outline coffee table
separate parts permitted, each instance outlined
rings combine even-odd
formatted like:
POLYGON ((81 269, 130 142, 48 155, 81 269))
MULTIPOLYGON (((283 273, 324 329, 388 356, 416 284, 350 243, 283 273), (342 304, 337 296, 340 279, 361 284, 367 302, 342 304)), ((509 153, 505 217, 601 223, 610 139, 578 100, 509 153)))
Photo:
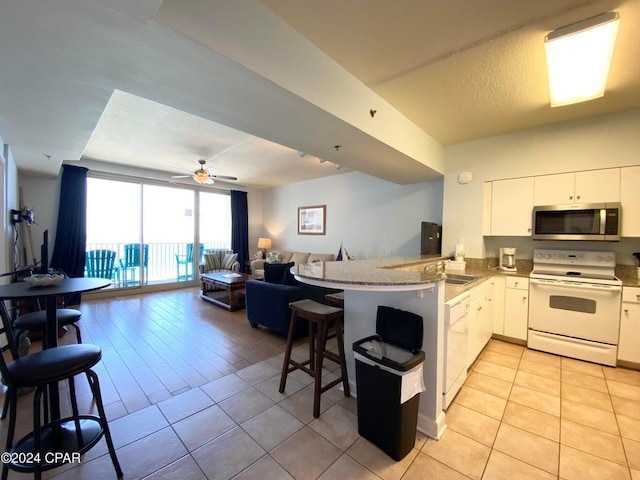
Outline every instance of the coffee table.
POLYGON ((223 272, 215 272, 205 273, 200 276, 202 292, 199 297, 231 311, 244 308, 244 287, 247 280, 259 278, 252 275, 225 271, 223 272))

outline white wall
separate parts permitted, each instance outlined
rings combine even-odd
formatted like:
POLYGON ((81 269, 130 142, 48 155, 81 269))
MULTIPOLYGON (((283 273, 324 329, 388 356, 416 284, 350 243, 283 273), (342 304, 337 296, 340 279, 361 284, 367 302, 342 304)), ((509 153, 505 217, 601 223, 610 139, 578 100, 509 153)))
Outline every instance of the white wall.
POLYGON ((634 264, 630 252, 637 251, 640 246, 640 239, 626 239, 618 243, 588 242, 534 242, 528 238, 488 238, 485 246, 482 235, 482 200, 483 181, 640 164, 640 109, 585 120, 570 122, 493 137, 448 147, 445 152, 445 166, 443 223, 446 227, 443 233, 443 250, 452 249, 460 236, 465 239, 465 254, 470 257, 481 258, 490 250, 495 250, 501 246, 517 246, 519 258, 531 258, 533 248, 560 248, 609 249, 616 251, 618 263, 634 264), (457 174, 462 171, 471 171, 474 177, 472 183, 464 185, 457 184, 457 174))
POLYGON ((60 177, 54 178, 21 174, 20 179, 20 186, 22 198, 22 207, 28 207, 34 210, 35 223, 28 227, 22 226, 21 232, 23 232, 25 244, 29 253, 33 247, 33 253, 28 255, 35 257, 37 261, 41 261, 41 254, 40 247, 43 241, 43 232, 48 229, 49 235, 49 260, 51 257, 55 240, 60 190, 60 177))
MULTIPOLYGON (((0 273, 4 273, 13 271, 17 261, 14 254, 15 230, 11 222, 10 210, 19 208, 18 189, 18 177, 17 168, 9 145, 4 144, 0 136, 0 167, 2 171, 0 175, 1 196, 2 212, 0 216, 0 221, 2 225, 2 235, 0 235, 0 273)), ((5 277, 1 279, 4 284, 9 281, 11 277, 5 277)))
POLYGON ((270 189, 263 192, 264 235, 273 239, 273 248, 318 253, 337 253, 341 242, 349 253, 359 258, 396 255, 420 255, 420 225, 422 220, 442 224, 442 180, 402 186, 357 172, 339 175, 270 189), (326 205, 326 235, 297 235, 298 206, 326 205))

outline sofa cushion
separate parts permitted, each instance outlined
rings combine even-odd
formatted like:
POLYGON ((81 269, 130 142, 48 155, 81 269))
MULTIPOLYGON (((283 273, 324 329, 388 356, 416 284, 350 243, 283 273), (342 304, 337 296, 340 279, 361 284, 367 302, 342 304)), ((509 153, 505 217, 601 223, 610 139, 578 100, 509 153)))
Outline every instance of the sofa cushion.
POLYGON ((311 253, 308 258, 307 263, 322 262, 334 261, 335 259, 335 255, 333 254, 317 254, 311 253))
POLYGON ((273 264, 265 263, 264 266, 264 281, 269 283, 282 284, 284 277, 285 271, 289 269, 295 265, 292 262, 288 263, 277 263, 273 264))
POLYGON ((268 252, 266 256, 266 263, 272 264, 275 263, 281 263, 280 256, 280 252, 275 251, 273 252, 268 252))
POLYGON ((226 253, 222 261, 221 269, 227 270, 231 270, 234 264, 237 260, 238 254, 236 253, 226 253))
POLYGON ((303 265, 307 263, 309 255, 309 253, 295 252, 294 252, 292 256, 290 261, 294 263, 296 265, 303 265))
POLYGON ((283 250, 279 251, 280 257, 280 263, 288 263, 292 261, 293 252, 289 251, 281 251, 283 250))

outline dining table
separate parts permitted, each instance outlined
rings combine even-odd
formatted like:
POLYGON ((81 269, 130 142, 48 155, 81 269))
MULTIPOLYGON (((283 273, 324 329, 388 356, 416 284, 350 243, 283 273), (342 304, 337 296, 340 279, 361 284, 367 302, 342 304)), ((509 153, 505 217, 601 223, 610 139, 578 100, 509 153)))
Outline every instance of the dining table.
MULTIPOLYGON (((65 277, 57 282, 44 286, 35 286, 26 281, 22 281, 0 285, 0 298, 4 300, 12 300, 34 298, 45 298, 46 306, 46 329, 42 348, 56 348, 58 343, 57 297, 71 294, 84 293, 103 289, 111 284, 111 279, 95 278, 69 278, 65 277)), ((102 431, 99 422, 83 418, 82 422, 75 418, 70 418, 68 422, 60 421, 60 403, 58 386, 57 383, 48 386, 49 397, 48 402, 51 419, 50 434, 43 434, 43 451, 52 451, 73 453, 77 447, 78 434, 83 438, 89 439, 87 447, 93 446, 91 439, 98 439, 102 431), (78 425, 81 431, 76 431, 78 425)), ((28 450, 33 448, 33 434, 31 433, 15 444, 17 450, 28 450)))

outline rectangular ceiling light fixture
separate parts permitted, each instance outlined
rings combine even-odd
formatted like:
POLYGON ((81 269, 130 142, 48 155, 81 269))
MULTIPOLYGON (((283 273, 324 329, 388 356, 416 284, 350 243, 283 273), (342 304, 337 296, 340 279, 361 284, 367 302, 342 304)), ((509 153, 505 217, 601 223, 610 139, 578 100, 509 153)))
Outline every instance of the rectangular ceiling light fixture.
POLYGON ((547 35, 544 40, 552 107, 567 105, 594 99, 603 96, 614 47, 619 21, 619 14, 615 12, 608 12, 555 30, 547 35))

